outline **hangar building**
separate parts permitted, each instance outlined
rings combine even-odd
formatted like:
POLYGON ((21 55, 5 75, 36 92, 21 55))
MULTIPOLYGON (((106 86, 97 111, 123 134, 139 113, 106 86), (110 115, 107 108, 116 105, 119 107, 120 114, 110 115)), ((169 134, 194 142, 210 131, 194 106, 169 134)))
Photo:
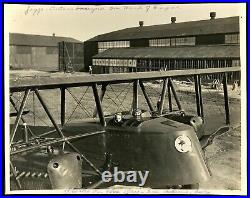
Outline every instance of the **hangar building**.
POLYGON ((122 72, 145 71, 202 68, 240 66, 240 45, 239 17, 216 18, 216 13, 211 11, 209 20, 192 21, 176 23, 176 17, 171 17, 170 23, 160 25, 144 26, 143 21, 139 21, 139 26, 120 30, 100 35, 97 36, 84 42, 84 59, 85 69, 92 65, 94 73, 113 73, 122 72))
MULTIPOLYGON (((59 44, 63 45, 66 50, 60 50, 66 53, 68 49, 69 53, 68 54, 67 59, 73 59, 72 55, 73 54, 69 55, 72 50, 65 47, 65 43, 69 43, 72 45, 74 44, 78 50, 82 57, 81 61, 83 66, 83 46, 81 41, 72 38, 66 37, 60 37, 53 35, 54 36, 35 35, 15 33, 9 33, 9 39, 10 55, 9 53, 10 67, 12 69, 28 69, 44 71, 54 71, 63 70, 62 65, 64 62, 61 58, 62 54, 59 59, 59 44)), ((74 51, 77 53, 77 50, 74 51)))

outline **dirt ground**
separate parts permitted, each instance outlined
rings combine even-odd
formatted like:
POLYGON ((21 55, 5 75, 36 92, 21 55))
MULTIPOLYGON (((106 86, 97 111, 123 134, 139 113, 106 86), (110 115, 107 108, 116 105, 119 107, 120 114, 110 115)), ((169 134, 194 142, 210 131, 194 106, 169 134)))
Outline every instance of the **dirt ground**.
MULTIPOLYGON (((212 145, 207 148, 206 153, 206 157, 213 177, 208 181, 200 184, 200 189, 225 190, 241 190, 241 132, 241 110, 240 89, 232 90, 232 86, 228 85, 231 119, 231 130, 215 139, 212 145)), ((207 86, 203 85, 202 90, 206 127, 206 133, 208 134, 214 131, 220 126, 225 124, 223 90, 214 90, 207 86)), ((65 97, 67 98, 66 105, 66 122, 70 122, 75 119, 80 119, 93 116, 94 100, 91 88, 71 88, 65 97)), ((124 84, 122 85, 113 85, 109 87, 106 95, 103 101, 103 108, 106 114, 130 109, 132 98, 132 91, 131 84, 124 84)), ((176 90, 184 109, 188 112, 195 114, 196 110, 194 86, 191 84, 182 83, 179 81, 175 81, 176 90)), ((51 125, 48 120, 37 99, 31 94, 27 103, 27 109, 32 109, 33 114, 25 116, 30 125, 51 125)), ((60 94, 59 90, 52 90, 48 91, 42 91, 41 93, 53 114, 58 122, 60 121, 60 94)), ((161 85, 154 82, 152 82, 145 85, 149 95, 155 107, 161 91, 161 85)), ((148 110, 143 95, 140 91, 139 93, 140 108, 148 110)), ((20 99, 22 95, 14 94, 15 102, 20 99)), ((168 100, 166 99, 165 107, 167 108, 168 100)), ((174 102, 174 109, 178 108, 174 102)), ((11 123, 13 123, 13 119, 11 119, 11 123)), ((12 106, 10 111, 13 111, 12 106)))

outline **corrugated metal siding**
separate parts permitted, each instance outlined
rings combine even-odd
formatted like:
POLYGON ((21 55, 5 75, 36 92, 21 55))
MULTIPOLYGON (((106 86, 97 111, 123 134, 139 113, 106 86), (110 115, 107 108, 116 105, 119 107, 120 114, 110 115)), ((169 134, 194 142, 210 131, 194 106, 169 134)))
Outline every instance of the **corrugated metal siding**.
POLYGON ((47 51, 46 47, 32 47, 32 64, 35 69, 45 71, 57 71, 58 69, 58 49, 59 48, 55 47, 57 49, 57 53, 55 54, 47 54, 46 51, 47 51))
POLYGON ((18 51, 16 46, 10 46, 10 68, 17 69, 28 69, 32 68, 31 55, 32 54, 18 54, 17 51, 18 51))

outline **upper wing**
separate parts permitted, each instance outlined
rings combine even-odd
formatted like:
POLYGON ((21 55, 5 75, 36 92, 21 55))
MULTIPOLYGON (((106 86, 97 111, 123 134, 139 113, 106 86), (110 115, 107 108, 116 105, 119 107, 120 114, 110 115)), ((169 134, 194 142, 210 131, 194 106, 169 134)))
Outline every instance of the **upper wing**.
POLYGON ((91 75, 87 74, 65 75, 55 73, 45 76, 36 76, 22 77, 10 76, 10 92, 25 91, 23 90, 36 88, 39 89, 50 89, 64 87, 75 87, 89 85, 95 83, 100 84, 105 83, 109 83, 113 84, 116 83, 129 82, 140 79, 142 80, 163 79, 161 78, 187 76, 200 75, 215 74, 233 72, 240 72, 241 67, 226 67, 224 68, 216 68, 200 69, 178 70, 163 71, 145 72, 120 73, 106 74, 93 74, 91 75))

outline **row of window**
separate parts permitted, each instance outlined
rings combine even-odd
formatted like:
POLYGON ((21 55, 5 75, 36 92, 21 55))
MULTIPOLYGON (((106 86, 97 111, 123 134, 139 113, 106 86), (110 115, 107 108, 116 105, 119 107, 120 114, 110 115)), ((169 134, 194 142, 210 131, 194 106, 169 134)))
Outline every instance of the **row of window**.
POLYGON ((229 35, 225 35, 225 43, 228 44, 239 44, 240 42, 240 35, 238 34, 227 34, 229 35))
POLYGON ((124 67, 113 66, 111 67, 103 67, 102 69, 102 73, 126 73, 132 71, 130 68, 124 67))
POLYGON ((135 67, 138 69, 146 69, 150 71, 159 70, 165 70, 186 69, 190 69, 195 68, 199 69, 206 68, 212 68, 210 67, 216 68, 225 67, 240 66, 240 60, 224 59, 200 59, 202 60, 194 59, 186 59, 181 60, 165 59, 141 59, 135 60, 129 59, 131 60, 121 59, 93 59, 93 65, 96 66, 120 66, 135 67))
MULTIPOLYGON (((158 47, 177 46, 192 46, 196 44, 196 39, 193 35, 193 37, 182 37, 170 38, 154 39, 150 39, 149 42, 149 46, 152 47, 158 47)), ((130 47, 130 41, 112 41, 108 42, 98 42, 98 51, 99 53, 105 51, 106 49, 113 48, 121 48, 130 47)), ((239 44, 240 40, 240 38, 239 34, 228 34, 226 35, 225 36, 225 44, 239 44)))
POLYGON ((130 59, 93 59, 92 62, 93 65, 96 66, 123 66, 132 67, 136 67, 136 60, 130 59))
POLYGON ((231 59, 200 59, 202 60, 196 59, 186 59, 181 60, 165 59, 166 60, 155 59, 151 60, 141 59, 142 60, 137 60, 137 67, 140 68, 155 68, 156 70, 160 69, 165 70, 184 69, 191 69, 198 68, 196 69, 211 68, 231 67, 234 66, 240 66, 240 60, 238 59, 233 60, 231 59))
POLYGON ((190 45, 195 45, 195 37, 182 37, 178 38, 173 38, 157 39, 153 39, 149 40, 149 46, 152 47, 158 47, 173 46, 190 45))
POLYGON ((137 67, 141 67, 154 68, 154 67, 159 68, 163 68, 168 70, 175 69, 175 67, 186 69, 187 68, 198 68, 217 67, 222 67, 239 66, 240 64, 240 60, 222 59, 178 59, 138 59, 137 62, 137 67))
POLYGON ((130 41, 112 41, 108 42, 98 42, 98 51, 99 53, 105 51, 106 49, 113 48, 123 48, 130 47, 130 41))
MULTIPOLYGON (((238 59, 233 59, 235 60, 229 59, 204 59, 196 60, 198 59, 189 60, 191 59, 183 60, 159 59, 154 59, 150 60, 146 59, 138 59, 137 62, 137 67, 112 66, 98 66, 100 67, 97 67, 101 69, 101 73, 117 73, 138 72, 157 71, 161 70, 165 71, 169 70, 194 69, 215 68, 220 67, 226 67, 239 66, 240 64, 240 60, 238 59)), ((228 80, 231 80, 240 79, 240 73, 236 72, 230 72, 228 75, 228 80)), ((221 79, 223 74, 211 74, 203 76, 206 79, 221 79)))

